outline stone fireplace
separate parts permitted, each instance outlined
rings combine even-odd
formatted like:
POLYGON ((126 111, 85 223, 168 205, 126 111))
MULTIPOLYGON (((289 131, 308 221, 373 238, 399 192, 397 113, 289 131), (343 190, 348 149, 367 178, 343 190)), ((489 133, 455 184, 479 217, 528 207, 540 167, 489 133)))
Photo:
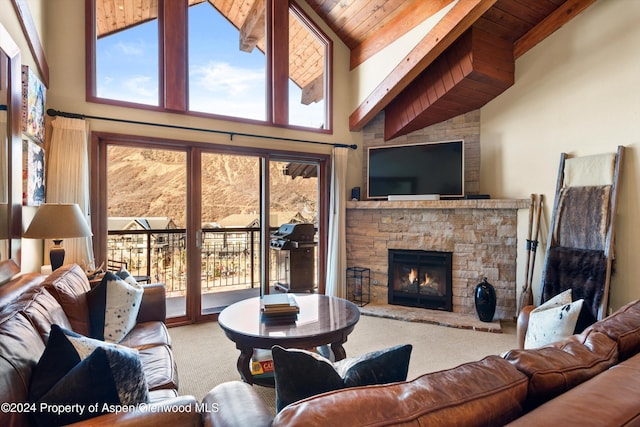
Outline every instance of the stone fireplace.
MULTIPOLYGON (((371 304, 388 304, 389 286, 393 287, 393 274, 389 270, 389 250, 414 251, 434 251, 451 253, 451 312, 458 314, 466 314, 476 316, 474 298, 475 287, 485 276, 496 289, 497 303, 495 319, 513 319, 516 315, 516 265, 517 243, 517 211, 529 207, 530 201, 526 199, 505 200, 489 199, 481 200, 399 201, 347 201, 346 222, 347 266, 371 268, 371 304)), ((421 273, 417 271, 418 281, 421 273)))
POLYGON ((388 304, 452 311, 452 252, 389 249, 388 285, 388 304))

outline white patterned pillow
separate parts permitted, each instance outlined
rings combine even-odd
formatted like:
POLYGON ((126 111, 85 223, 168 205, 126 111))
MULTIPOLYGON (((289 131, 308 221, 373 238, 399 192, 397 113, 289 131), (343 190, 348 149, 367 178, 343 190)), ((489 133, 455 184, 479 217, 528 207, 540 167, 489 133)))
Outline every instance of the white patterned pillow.
POLYGON ((584 300, 582 299, 572 302, 572 298, 571 289, 557 295, 548 301, 533 310, 530 314, 529 322, 525 338, 524 348, 528 349, 541 347, 564 339, 574 334, 576 326, 582 307, 584 300))
POLYGON ((118 343, 132 330, 135 325, 143 294, 143 287, 137 283, 131 284, 126 282, 111 272, 107 272, 99 285, 87 293, 87 299, 90 311, 90 337, 110 342, 118 343))
POLYGON ((130 284, 135 286, 139 284, 138 283, 134 277, 128 272, 126 268, 122 267, 119 271, 115 273, 118 277, 122 279, 126 282, 130 284))

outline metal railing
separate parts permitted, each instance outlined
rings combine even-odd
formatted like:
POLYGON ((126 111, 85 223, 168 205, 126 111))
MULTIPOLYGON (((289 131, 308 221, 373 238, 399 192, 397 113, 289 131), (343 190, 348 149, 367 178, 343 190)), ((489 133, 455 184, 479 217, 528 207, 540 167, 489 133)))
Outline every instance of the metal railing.
MULTIPOLYGON (((186 291, 187 264, 186 249, 186 229, 171 229, 169 230, 138 230, 108 231, 108 259, 112 261, 125 262, 128 270, 133 276, 149 276, 153 282, 160 282, 165 284, 170 295, 180 295, 186 291)), ((201 270, 201 284, 203 293, 223 289, 244 289, 260 287, 260 228, 213 228, 202 230, 201 270)), ((271 269, 270 285, 276 281, 274 264, 271 269)))

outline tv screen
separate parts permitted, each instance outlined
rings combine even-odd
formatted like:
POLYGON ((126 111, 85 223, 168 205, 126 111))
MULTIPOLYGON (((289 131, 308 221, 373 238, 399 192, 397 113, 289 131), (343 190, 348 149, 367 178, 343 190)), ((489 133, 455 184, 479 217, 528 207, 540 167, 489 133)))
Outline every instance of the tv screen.
POLYGON ((390 195, 439 195, 443 197, 464 197, 464 141, 449 141, 398 146, 370 147, 368 151, 368 198, 373 199, 386 198, 390 195))

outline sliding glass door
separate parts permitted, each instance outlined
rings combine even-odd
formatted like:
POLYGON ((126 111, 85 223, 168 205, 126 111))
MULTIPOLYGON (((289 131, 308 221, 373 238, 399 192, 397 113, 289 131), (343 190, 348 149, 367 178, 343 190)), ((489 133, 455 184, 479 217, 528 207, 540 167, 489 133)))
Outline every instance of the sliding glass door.
POLYGON ((261 217, 260 186, 260 160, 259 156, 236 155, 208 152, 202 152, 200 156, 201 184, 200 210, 201 228, 198 236, 201 264, 201 310, 202 315, 217 313, 233 302, 260 294, 260 221, 261 217))
POLYGON ((318 164, 314 162, 300 162, 272 157, 270 161, 269 174, 269 225, 272 230, 276 230, 284 224, 292 224, 288 229, 292 231, 289 235, 281 236, 282 246, 274 245, 274 249, 270 251, 271 275, 271 283, 275 291, 288 292, 314 292, 318 285, 318 240, 320 195, 318 181, 318 164))
POLYGON ((106 267, 112 269, 124 267, 140 281, 165 283, 167 292, 167 317, 178 318, 187 316, 188 276, 187 260, 189 255, 186 243, 187 215, 187 151, 155 147, 142 147, 111 144, 106 147, 107 159, 107 223, 108 233, 106 267))
POLYGON ((96 260, 114 268, 124 265, 138 280, 165 283, 167 292, 167 315, 171 322, 186 323, 214 317, 226 306, 236 301, 265 293, 299 290, 295 286, 304 283, 304 291, 323 291, 324 243, 326 239, 326 196, 327 156, 240 149, 232 151, 211 145, 152 139, 95 133, 92 137, 95 156, 92 168, 93 192, 101 197, 93 197, 96 260), (312 237, 303 242, 305 249, 273 250, 270 246, 271 235, 283 225, 293 223, 311 227, 312 237), (293 284, 292 290, 279 286, 279 282, 293 284), (290 270, 295 269, 298 275, 294 284, 290 270))

